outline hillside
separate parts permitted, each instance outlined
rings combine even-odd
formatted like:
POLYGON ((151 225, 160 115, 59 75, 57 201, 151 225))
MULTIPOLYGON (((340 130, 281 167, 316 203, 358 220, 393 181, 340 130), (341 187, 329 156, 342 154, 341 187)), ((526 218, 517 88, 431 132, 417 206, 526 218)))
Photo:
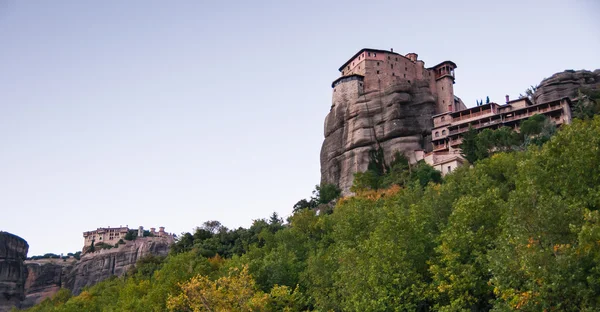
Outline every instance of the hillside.
POLYGON ((422 186, 418 183, 376 191, 365 192, 354 197, 340 199, 332 213, 316 213, 316 209, 298 209, 285 225, 275 215, 269 220, 257 220, 250 229, 229 230, 214 222, 205 224, 176 243, 166 258, 147 258, 123 278, 110 279, 85 290, 75 298, 66 290, 28 311, 283 311, 319 310, 352 311, 415 310, 420 311, 505 311, 509 310, 538 311, 598 311, 600 305, 600 117, 565 126, 542 147, 532 146, 522 152, 498 153, 477 162, 474 167, 465 166, 446 176, 441 183, 422 186))

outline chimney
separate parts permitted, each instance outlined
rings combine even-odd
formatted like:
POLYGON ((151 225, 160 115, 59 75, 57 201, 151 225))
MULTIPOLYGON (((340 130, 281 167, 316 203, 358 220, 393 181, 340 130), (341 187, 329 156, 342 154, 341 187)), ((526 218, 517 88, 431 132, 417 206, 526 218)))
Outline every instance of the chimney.
POLYGON ((393 52, 393 48, 391 48, 391 52, 393 52))
POLYGON ((507 104, 509 101, 509 95, 505 95, 506 101, 507 104))

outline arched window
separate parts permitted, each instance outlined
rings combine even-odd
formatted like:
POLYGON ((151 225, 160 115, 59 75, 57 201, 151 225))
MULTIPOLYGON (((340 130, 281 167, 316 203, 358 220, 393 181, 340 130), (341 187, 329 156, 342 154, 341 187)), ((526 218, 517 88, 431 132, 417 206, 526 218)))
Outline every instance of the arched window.
POLYGON ((442 135, 446 135, 446 130, 443 130, 442 133, 442 135))
POLYGON ((444 121, 445 120, 445 116, 442 116, 441 119, 441 121, 444 121))
POLYGON ((437 130, 435 133, 435 137, 439 137, 439 133, 437 130))

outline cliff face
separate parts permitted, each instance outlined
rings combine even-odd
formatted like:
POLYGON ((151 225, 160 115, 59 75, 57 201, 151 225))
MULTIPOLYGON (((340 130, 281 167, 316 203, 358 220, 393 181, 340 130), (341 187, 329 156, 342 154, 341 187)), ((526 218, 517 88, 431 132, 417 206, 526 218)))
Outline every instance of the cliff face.
POLYGON ((19 237, 0 231, 0 312, 9 311, 12 307, 27 308, 39 303, 45 299, 51 297, 62 288, 70 289, 74 294, 79 294, 84 287, 93 285, 114 275, 120 276, 135 265, 137 261, 147 255, 166 256, 174 240, 170 237, 151 237, 139 238, 134 241, 129 241, 117 248, 100 250, 96 252, 84 254, 79 261, 72 258, 65 261, 61 259, 45 259, 24 261, 27 255, 28 247, 27 243, 19 237))
POLYGON ((596 69, 595 71, 580 70, 576 71, 571 70, 567 70, 563 72, 557 73, 548 78, 544 79, 539 85, 533 97, 535 103, 544 103, 550 101, 557 100, 566 97, 573 98, 577 96, 578 89, 582 88, 593 89, 600 89, 600 69, 596 69))
POLYGON ((69 259, 65 261, 61 259, 42 259, 38 260, 25 261, 27 273, 25 285, 25 299, 20 305, 25 308, 30 307, 46 299, 51 297, 57 292, 67 283, 66 278, 78 261, 74 259, 69 259))
POLYGON ((382 92, 373 92, 359 96, 334 97, 334 102, 331 110, 325 120, 325 139, 322 146, 320 158, 321 168, 321 181, 338 185, 344 194, 348 194, 353 180, 353 174, 359 171, 366 171, 369 160, 369 151, 377 146, 377 141, 384 150, 386 161, 390 161, 396 151, 410 156, 414 150, 429 148, 431 130, 433 125, 431 117, 435 114, 435 99, 430 90, 428 81, 416 81, 411 84, 407 82, 394 85, 382 92))
POLYGON ((68 274, 65 278, 64 287, 71 289, 74 294, 79 294, 84 287, 93 285, 114 275, 119 276, 123 275, 126 271, 133 267, 137 261, 147 255, 167 256, 173 238, 144 237, 146 238, 139 238, 134 241, 128 241, 126 244, 114 249, 104 249, 96 252, 83 255, 80 260, 68 274))
POLYGON ((15 306, 19 306, 20 301, 24 300, 24 290, 26 271, 24 263, 29 247, 26 241, 19 237, 6 232, 0 232, 0 312, 8 311, 15 306))

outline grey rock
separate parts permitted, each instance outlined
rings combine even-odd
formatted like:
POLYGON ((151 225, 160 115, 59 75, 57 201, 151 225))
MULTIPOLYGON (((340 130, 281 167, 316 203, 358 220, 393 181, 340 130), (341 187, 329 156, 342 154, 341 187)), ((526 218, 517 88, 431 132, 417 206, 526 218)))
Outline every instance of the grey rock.
POLYGON ((112 276, 121 276, 135 265, 137 261, 147 255, 166 256, 174 239, 162 237, 145 237, 139 238, 134 241, 127 241, 126 244, 114 249, 105 249, 92 253, 84 254, 81 259, 67 275, 63 283, 63 287, 70 289, 76 295, 80 293, 85 287, 91 286, 112 276))
POLYGON ((0 232, 0 312, 8 311, 13 307, 20 307, 20 303, 24 298, 24 289, 26 274, 24 262, 26 258, 29 246, 25 240, 15 235, 5 232, 0 232))
POLYGON ((165 237, 149 237, 139 238, 134 241, 126 241, 126 244, 112 249, 104 249, 82 255, 80 260, 70 258, 65 260, 55 259, 26 260, 28 245, 26 241, 14 235, 4 232, 0 232, 0 312, 10 311, 11 307, 28 308, 52 296, 62 288, 66 288, 76 295, 80 293, 85 287, 89 287, 112 276, 121 276, 134 266, 138 260, 148 255, 165 256, 167 255, 174 240, 171 236, 165 237))
POLYGON ((77 262, 73 257, 69 259, 49 259, 31 260, 25 261, 27 272, 27 277, 25 285, 25 299, 21 304, 21 308, 28 308, 39 303, 45 299, 51 297, 64 286, 65 278, 73 269, 77 262))
POLYGON ((541 81, 533 97, 533 101, 536 103, 543 103, 556 100, 567 97, 572 99, 576 97, 580 88, 589 89, 600 89, 600 69, 596 69, 595 71, 581 70, 568 70, 552 75, 552 76, 541 81))
POLYGON ((400 83, 380 92, 373 92, 358 96, 347 96, 337 101, 325 119, 324 128, 325 139, 322 145, 320 157, 321 167, 321 182, 337 184, 340 188, 343 195, 349 195, 354 173, 366 170, 369 159, 369 151, 379 145, 384 149, 386 161, 390 161, 396 151, 409 154, 416 150, 430 148, 430 132, 433 125, 431 117, 435 114, 435 99, 429 88, 429 83, 425 81, 416 81, 412 83, 400 83))

